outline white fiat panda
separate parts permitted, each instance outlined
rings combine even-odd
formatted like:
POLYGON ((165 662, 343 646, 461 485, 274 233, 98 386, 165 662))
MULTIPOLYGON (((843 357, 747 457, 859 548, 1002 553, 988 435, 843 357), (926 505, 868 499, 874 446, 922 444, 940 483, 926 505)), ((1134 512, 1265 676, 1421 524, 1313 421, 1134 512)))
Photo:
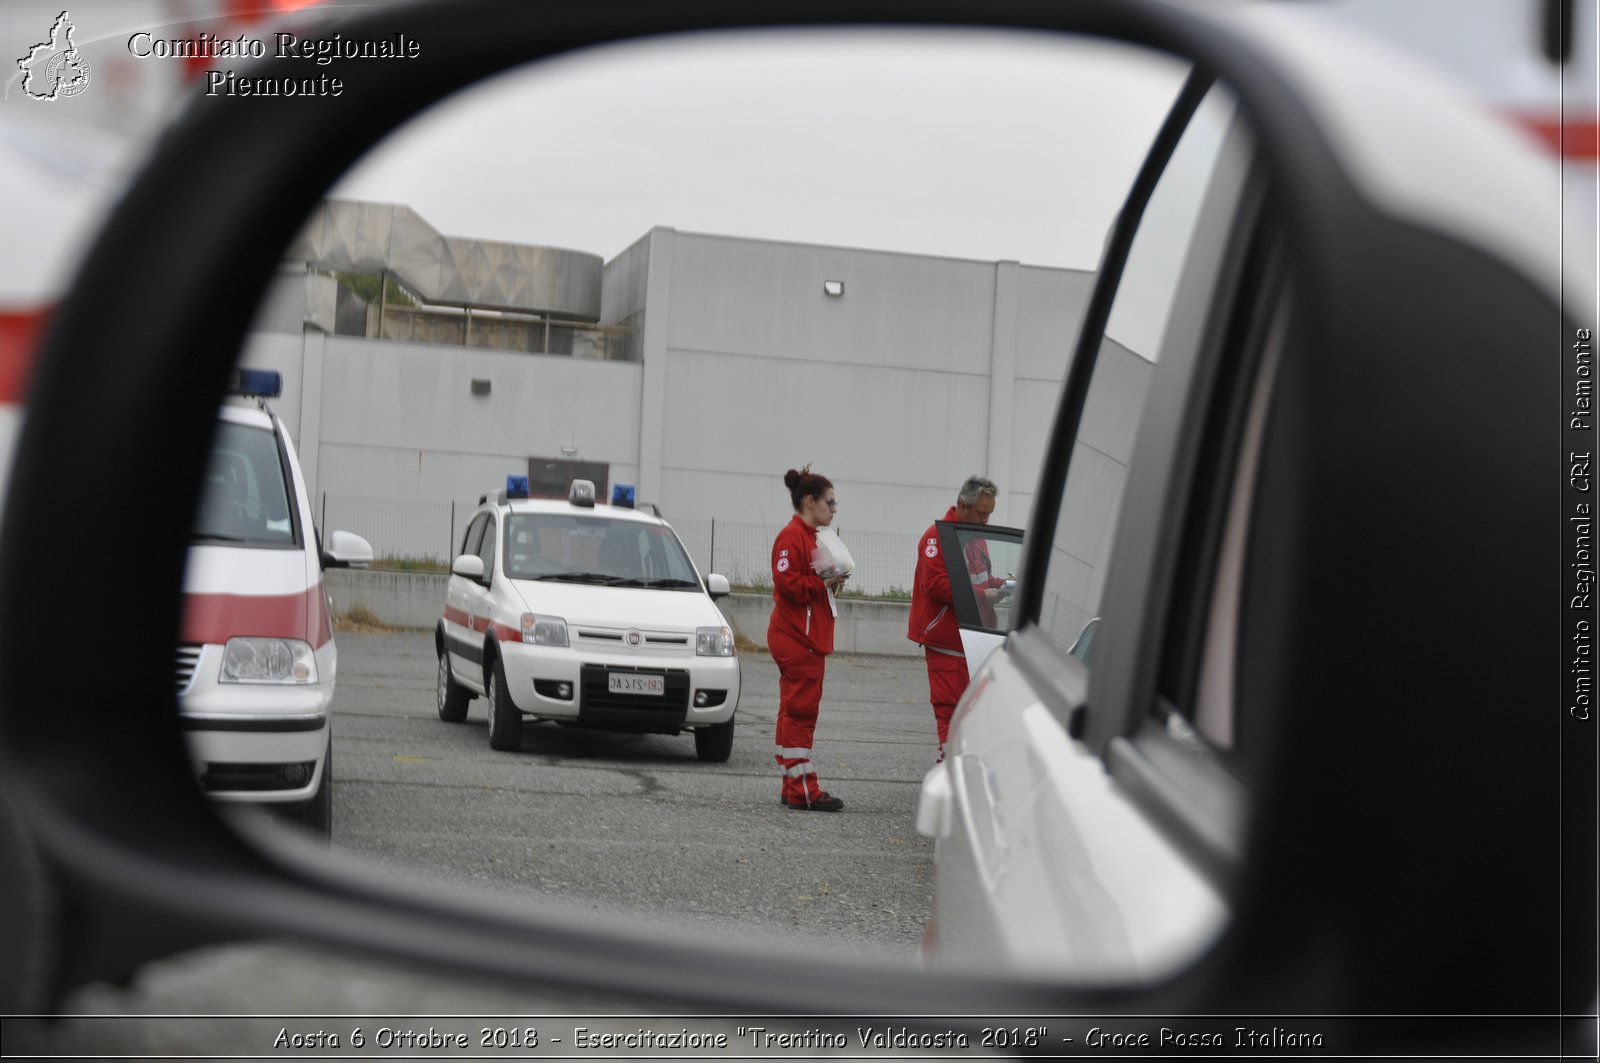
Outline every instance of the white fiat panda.
POLYGON ((506 490, 484 496, 466 531, 449 579, 443 615, 435 633, 438 662, 437 707, 441 720, 461 723, 474 695, 486 700, 491 748, 520 749, 524 720, 547 720, 602 730, 665 734, 692 731, 699 759, 722 763, 731 755, 741 679, 732 630, 714 601, 730 591, 725 576, 701 576, 667 521, 626 504, 597 505, 592 481, 573 480, 567 499, 529 499, 526 477, 510 476, 506 490))
POLYGON ((281 375, 272 371, 238 369, 219 420, 191 540, 184 586, 184 620, 175 662, 181 721, 203 790, 216 801, 265 803, 320 833, 332 830, 331 706, 335 684, 336 656, 329 603, 321 575, 325 564, 365 566, 373 557, 367 540, 347 532, 333 531, 326 556, 321 552, 303 477, 288 433, 266 402, 281 393, 281 375))

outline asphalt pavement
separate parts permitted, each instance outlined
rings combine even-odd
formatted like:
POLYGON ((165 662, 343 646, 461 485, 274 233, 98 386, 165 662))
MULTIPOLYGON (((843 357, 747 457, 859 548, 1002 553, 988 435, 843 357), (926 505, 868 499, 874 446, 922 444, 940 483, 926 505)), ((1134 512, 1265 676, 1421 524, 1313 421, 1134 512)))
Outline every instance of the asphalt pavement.
POLYGON ((918 659, 836 655, 830 659, 813 755, 824 787, 847 801, 842 813, 799 812, 779 806, 773 738, 778 704, 776 668, 765 654, 744 653, 734 752, 726 764, 703 763, 696 758, 692 736, 628 735, 539 724, 526 725, 520 752, 495 752, 488 747, 485 701, 475 699, 463 724, 441 723, 435 711, 436 659, 429 633, 339 636, 335 848, 371 859, 401 874, 418 871, 483 887, 637 916, 765 936, 794 933, 914 959, 930 902, 932 842, 917 835, 914 824, 920 782, 933 757, 935 738, 923 667, 918 659))
MULTIPOLYGON (((765 949, 798 940, 913 966, 931 899, 932 844, 913 829, 919 784, 936 746, 920 659, 835 655, 830 660, 813 755, 824 785, 848 803, 841 813, 799 812, 780 807, 773 756, 778 673, 764 652, 741 655, 743 686, 733 755, 725 765, 698 762, 691 736, 619 735, 531 724, 517 753, 490 750, 482 700, 474 701, 463 724, 442 723, 434 709, 435 657, 429 632, 342 633, 335 717, 334 853, 378 876, 412 876, 560 907, 580 906, 653 925, 672 923, 713 930, 720 939, 765 949)), ((149 964, 126 986, 83 986, 57 1006, 63 1020, 30 1028, 20 1051, 60 1055, 209 1053, 217 1035, 164 1017, 191 1015, 229 1016, 244 1055, 279 1015, 663 1015, 662 1004, 440 974, 289 941, 208 947, 149 964)))

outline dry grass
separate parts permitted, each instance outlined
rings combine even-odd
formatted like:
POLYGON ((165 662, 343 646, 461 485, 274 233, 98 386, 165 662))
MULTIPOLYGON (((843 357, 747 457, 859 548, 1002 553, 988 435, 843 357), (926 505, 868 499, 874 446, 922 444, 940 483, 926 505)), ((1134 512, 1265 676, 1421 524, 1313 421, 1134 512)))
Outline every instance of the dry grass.
POLYGON ((344 612, 335 615, 333 627, 336 632, 371 633, 382 633, 397 630, 385 624, 369 609, 363 605, 357 604, 344 612))

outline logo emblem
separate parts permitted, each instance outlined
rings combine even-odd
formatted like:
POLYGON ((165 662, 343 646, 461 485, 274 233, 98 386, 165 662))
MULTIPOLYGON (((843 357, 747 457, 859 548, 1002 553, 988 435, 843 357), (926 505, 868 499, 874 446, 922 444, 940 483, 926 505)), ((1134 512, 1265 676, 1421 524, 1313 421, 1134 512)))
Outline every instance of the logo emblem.
POLYGON ((628 630, 625 635, 625 641, 631 647, 637 647, 642 644, 643 638, 641 632, 634 630, 628 630))
POLYGON ((786 572, 789 567, 789 559, 786 557, 780 557, 776 566, 778 572, 786 572))
POLYGON ((938 547, 936 538, 929 538, 926 542, 924 553, 929 558, 934 558, 938 556, 938 547))
POLYGON ((23 75, 21 84, 24 94, 33 99, 49 102, 78 95, 89 86, 91 70, 88 61, 76 47, 73 38, 75 29, 68 12, 63 10, 51 27, 49 39, 32 46, 25 55, 17 60, 17 66, 23 75))

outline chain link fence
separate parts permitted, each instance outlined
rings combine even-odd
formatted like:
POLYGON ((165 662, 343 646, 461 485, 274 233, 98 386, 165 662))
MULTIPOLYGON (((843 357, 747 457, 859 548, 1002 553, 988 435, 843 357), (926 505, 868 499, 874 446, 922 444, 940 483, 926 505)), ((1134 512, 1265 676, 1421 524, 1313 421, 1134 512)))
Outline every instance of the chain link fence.
MULTIPOLYGON (((333 528, 360 534, 371 543, 376 558, 393 566, 446 571, 476 504, 369 498, 327 493, 321 496, 319 523, 325 534, 333 528)), ((702 573, 718 572, 738 588, 770 588, 771 584, 771 548, 780 526, 706 518, 681 518, 670 522, 702 573)), ((840 535, 856 565, 855 573, 845 592, 909 600, 920 534, 840 530, 840 535)))
MULTIPOLYGON (((689 518, 671 522, 700 571, 722 573, 736 586, 769 588, 771 584, 771 551, 780 526, 723 520, 689 518)), ((839 535, 855 563, 855 574, 846 586, 846 593, 909 599, 915 569, 918 534, 842 530, 839 535)))
POLYGON ((372 498, 325 493, 321 496, 319 524, 325 536, 334 529, 360 534, 372 545, 375 558, 398 566, 447 571, 449 559, 457 552, 466 523, 475 506, 467 503, 434 502, 372 498))

